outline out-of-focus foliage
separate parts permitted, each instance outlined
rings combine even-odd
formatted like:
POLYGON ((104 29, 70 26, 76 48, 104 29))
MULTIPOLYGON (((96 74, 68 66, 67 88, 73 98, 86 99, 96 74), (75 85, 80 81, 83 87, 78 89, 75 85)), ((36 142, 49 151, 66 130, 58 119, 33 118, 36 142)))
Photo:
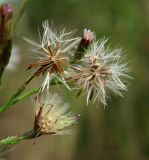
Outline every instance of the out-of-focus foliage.
MULTIPOLYGON (((20 46, 21 54, 23 60, 20 69, 21 70, 12 75, 9 71, 5 76, 6 80, 4 85, 8 86, 1 89, 1 94, 3 90, 3 100, 0 99, 0 103, 8 97, 7 92, 12 93, 13 91, 18 85, 12 86, 12 84, 16 82, 21 83, 27 74, 25 68, 29 61, 30 53, 25 42, 21 41, 21 37, 25 36, 32 39, 38 39, 38 27, 40 27, 42 21, 46 19, 53 20, 58 27, 64 25, 68 30, 77 29, 77 35, 81 34, 82 30, 85 28, 93 30, 96 34, 98 38, 109 37, 109 44, 113 47, 115 46, 122 47, 132 70, 130 74, 133 78, 128 86, 128 92, 124 94, 124 98, 112 96, 108 103, 109 105, 105 110, 101 104, 93 106, 92 104, 86 107, 83 97, 79 99, 73 97, 77 94, 70 94, 69 96, 72 97, 69 101, 72 105, 72 109, 82 114, 77 131, 76 135, 60 137, 46 137, 37 140, 36 144, 32 146, 32 142, 27 142, 18 146, 14 152, 7 156, 12 160, 17 159, 27 160, 34 159, 50 160, 48 159, 59 160, 96 160, 100 159, 105 160, 124 160, 126 159, 145 160, 149 159, 149 118, 148 114, 149 110, 149 73, 148 75, 149 67, 149 0, 63 0, 29 0, 25 13, 15 31, 16 40, 16 44, 20 46), (10 85, 10 79, 12 79, 10 85)), ((22 102, 10 111, 3 113, 0 118, 1 128, 4 132, 0 132, 0 136, 11 135, 18 133, 18 134, 32 126, 33 109, 29 99, 27 104, 22 102), (11 125, 15 126, 12 128, 7 128, 11 125), (23 113, 22 117, 19 115, 23 113), (16 128, 16 122, 18 128, 16 128)), ((14 1, 16 12, 19 6, 16 0, 14 1)), ((64 90, 60 90, 60 94, 64 94, 64 90)), ((65 94, 65 100, 69 94, 65 94)))

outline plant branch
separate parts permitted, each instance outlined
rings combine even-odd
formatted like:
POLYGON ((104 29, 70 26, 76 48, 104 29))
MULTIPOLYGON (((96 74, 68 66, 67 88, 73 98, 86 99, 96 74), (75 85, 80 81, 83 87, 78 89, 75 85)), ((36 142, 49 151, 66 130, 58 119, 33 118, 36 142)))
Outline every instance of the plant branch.
MULTIPOLYGON (((24 92, 28 84, 32 79, 32 77, 30 78, 22 84, 19 88, 12 96, 9 100, 2 105, 0 107, 0 112, 3 112, 10 108, 10 107, 19 101, 34 94, 34 93, 38 93, 39 89, 38 87, 38 89, 36 88, 30 90, 22 94, 23 90, 24 92)), ((50 85, 61 84, 63 83, 59 81, 54 79, 50 84, 50 85)))
POLYGON ((35 137, 39 137, 39 135, 37 135, 37 133, 35 131, 31 130, 29 131, 24 134, 20 136, 12 136, 5 138, 1 140, 0 141, 0 146, 12 145, 17 144, 23 140, 37 138, 35 137))
POLYGON ((35 88, 33 89, 28 91, 22 94, 20 93, 22 92, 18 92, 13 95, 6 103, 1 106, 0 107, 0 112, 3 112, 9 108, 14 104, 21 100, 34 94, 35 93, 36 93, 40 90, 35 88))

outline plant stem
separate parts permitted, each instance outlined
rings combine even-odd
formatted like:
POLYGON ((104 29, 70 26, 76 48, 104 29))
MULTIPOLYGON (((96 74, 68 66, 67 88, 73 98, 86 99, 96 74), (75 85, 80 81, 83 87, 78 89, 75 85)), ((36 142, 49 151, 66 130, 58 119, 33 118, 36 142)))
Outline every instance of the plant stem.
POLYGON ((7 145, 12 145, 17 144, 23 140, 28 139, 32 139, 37 137, 37 133, 32 130, 29 131, 24 134, 20 136, 12 136, 5 138, 1 140, 0 141, 0 146, 7 145))
POLYGON ((20 99, 19 97, 21 93, 25 90, 28 84, 30 79, 29 77, 29 80, 25 81, 18 89, 12 96, 4 105, 0 106, 0 112, 2 112, 9 108, 20 99))
MULTIPOLYGON (((3 112, 10 108, 12 105, 25 98, 34 94, 34 93, 38 93, 39 89, 38 87, 38 89, 36 88, 30 90, 22 94, 20 94, 24 91, 25 91, 26 88, 28 84, 32 79, 32 77, 30 78, 22 84, 16 92, 17 93, 14 93, 10 99, 2 105, 0 107, 0 112, 3 112)), ((50 84, 51 86, 57 84, 61 84, 61 82, 59 81, 54 79, 50 84)))
POLYGON ((0 112, 3 112, 9 108, 14 104, 23 99, 33 94, 38 92, 40 90, 38 89, 33 89, 29 91, 28 91, 23 94, 19 95, 21 94, 14 94, 17 96, 12 96, 6 103, 1 106, 0 107, 0 112))

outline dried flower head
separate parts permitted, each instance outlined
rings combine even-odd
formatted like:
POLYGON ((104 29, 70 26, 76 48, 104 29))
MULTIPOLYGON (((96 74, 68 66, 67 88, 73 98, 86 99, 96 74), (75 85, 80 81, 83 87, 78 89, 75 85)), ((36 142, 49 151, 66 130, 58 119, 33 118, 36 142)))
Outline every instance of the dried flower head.
POLYGON ((68 111, 69 107, 69 105, 63 102, 61 98, 60 98, 58 94, 51 94, 47 91, 48 92, 43 92, 37 97, 36 97, 35 101, 36 113, 34 125, 34 132, 35 132, 39 135, 55 135, 66 134, 70 133, 70 129, 69 131, 68 128, 77 122, 77 116, 68 111))
POLYGON ((121 54, 121 49, 117 49, 111 50, 110 49, 105 47, 105 42, 106 44, 107 40, 104 40, 100 42, 98 41, 92 43, 90 48, 91 49, 87 50, 85 56, 80 60, 81 64, 72 66, 70 70, 67 72, 68 78, 68 80, 74 81, 76 86, 79 90, 78 97, 82 92, 86 92, 87 96, 87 105, 89 100, 93 99, 93 101, 100 100, 105 106, 106 104, 107 91, 110 90, 114 92, 115 94, 122 95, 121 92, 122 90, 126 90, 126 86, 123 81, 126 77, 130 77, 126 74, 128 70, 127 65, 122 63, 123 58, 121 54))
MULTIPOLYGON (((69 66, 69 58, 65 55, 69 53, 70 53, 79 41, 79 38, 72 38, 72 32, 65 32, 65 29, 60 29, 57 31, 49 26, 48 21, 45 21, 43 24, 43 34, 42 39, 40 35, 40 41, 39 43, 29 40, 25 38, 25 40, 32 44, 32 45, 36 47, 33 51, 39 54, 36 57, 37 61, 29 65, 28 69, 34 68, 38 68, 34 73, 31 79, 36 76, 38 76, 42 74, 49 73, 47 77, 46 75, 46 78, 49 77, 49 80, 46 79, 46 83, 50 83, 49 82, 51 78, 51 75, 56 77, 58 76, 63 77, 63 75, 65 68, 69 66)), ((44 81, 44 85, 45 87, 45 83, 44 81)))

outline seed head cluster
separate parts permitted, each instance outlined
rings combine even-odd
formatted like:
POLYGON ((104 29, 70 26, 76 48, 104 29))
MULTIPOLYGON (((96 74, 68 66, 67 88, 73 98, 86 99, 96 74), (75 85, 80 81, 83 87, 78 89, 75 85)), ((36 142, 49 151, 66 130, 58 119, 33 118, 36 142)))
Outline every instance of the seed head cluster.
POLYGON ((46 74, 46 75, 42 83, 40 92, 42 92, 46 89, 49 90, 50 84, 51 81, 57 79, 61 83, 71 90, 78 89, 78 96, 84 94, 86 95, 87 105, 91 99, 93 102, 99 101, 105 105, 103 106, 107 105, 107 99, 109 96, 109 92, 113 92, 114 94, 122 96, 122 91, 127 90, 126 83, 126 79, 130 77, 126 74, 129 70, 126 63, 123 62, 122 49, 111 49, 106 45, 107 41, 106 39, 100 40, 96 40, 96 34, 90 30, 86 29, 84 30, 81 38, 76 38, 72 37, 72 32, 65 32, 65 29, 60 29, 57 31, 49 26, 48 21, 43 22, 43 36, 40 35, 40 43, 35 42, 27 39, 25 39, 35 47, 33 50, 36 54, 36 61, 29 65, 28 69, 34 68, 38 68, 32 75, 31 79, 37 76, 46 74), (71 57, 73 54, 73 58, 71 57), (73 61, 70 60, 73 59, 73 61))
MULTIPOLYGON (((116 95, 122 96, 122 91, 127 91, 127 78, 131 78, 127 74, 129 70, 122 54, 122 49, 110 49, 110 47, 107 47, 107 39, 100 40, 96 40, 96 34, 89 29, 84 30, 81 37, 73 37, 75 32, 66 32, 65 29, 61 29, 61 28, 57 30, 49 25, 48 21, 45 21, 42 25, 43 29, 43 33, 39 32, 39 42, 35 42, 26 38, 24 39, 35 47, 32 50, 35 55, 33 62, 30 63, 27 70, 34 69, 34 71, 29 78, 19 89, 8 102, 10 102, 11 107, 11 102, 16 99, 20 99, 36 92, 38 92, 34 99, 35 111, 35 116, 33 128, 31 131, 27 132, 21 136, 15 136, 2 140, 0 144, 15 144, 19 142, 24 139, 29 139, 38 137, 42 135, 62 135, 71 133, 70 127, 78 122, 79 115, 72 113, 70 110, 68 103, 63 102, 63 101, 57 93, 52 93, 51 85, 56 85, 60 88, 58 84, 66 86, 70 91, 77 90, 77 98, 81 95, 85 95, 87 104, 88 105, 90 101, 94 103, 100 101, 104 106, 107 105, 107 97, 108 99, 111 91, 116 95), (26 89, 27 84, 33 79, 40 76, 44 77, 44 78, 38 89, 27 92, 23 94, 22 92, 26 89)), ((8 108, 9 104, 5 103, 2 107, 2 110, 8 108)), ((64 94, 63 89, 61 94, 64 94)))

